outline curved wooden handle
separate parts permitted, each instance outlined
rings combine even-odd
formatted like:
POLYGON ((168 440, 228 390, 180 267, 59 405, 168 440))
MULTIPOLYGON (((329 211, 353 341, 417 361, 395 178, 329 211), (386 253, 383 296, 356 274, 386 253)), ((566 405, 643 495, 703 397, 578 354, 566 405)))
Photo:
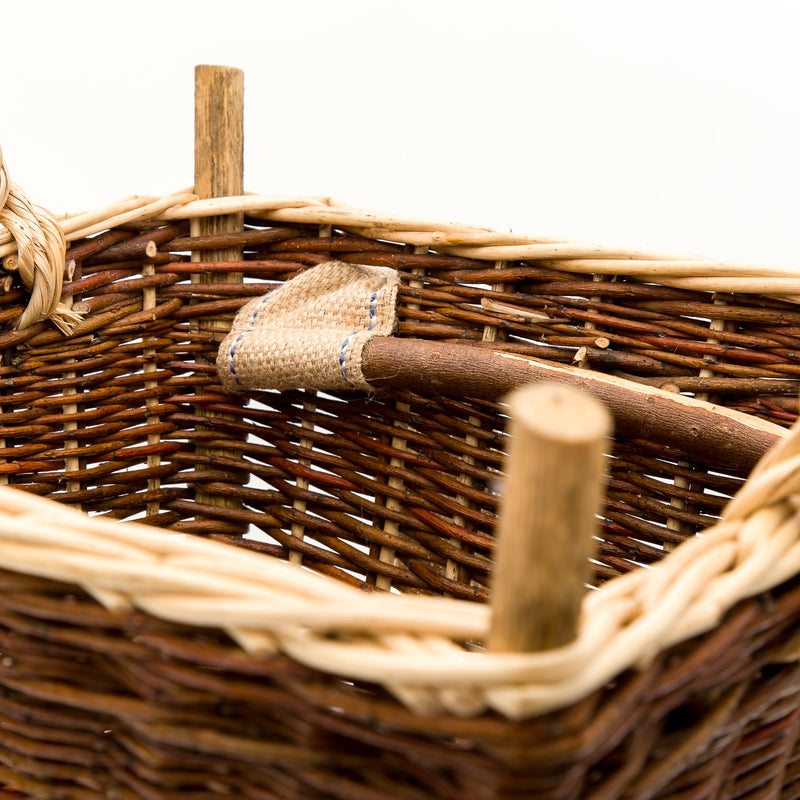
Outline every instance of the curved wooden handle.
POLYGON ((550 381, 574 386, 605 402, 614 416, 616 430, 629 437, 646 439, 681 451, 708 465, 749 471, 767 450, 788 433, 784 428, 756 417, 709 403, 612 376, 564 366, 504 352, 482 350, 464 345, 388 337, 374 337, 364 348, 362 368, 366 380, 375 387, 402 388, 429 394, 439 393, 497 401, 513 389, 531 382, 550 381))

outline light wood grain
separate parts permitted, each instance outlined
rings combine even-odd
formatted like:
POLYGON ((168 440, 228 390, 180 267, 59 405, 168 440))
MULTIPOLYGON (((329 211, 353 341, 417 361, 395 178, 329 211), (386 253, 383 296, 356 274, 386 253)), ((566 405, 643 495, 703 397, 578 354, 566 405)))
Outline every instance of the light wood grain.
MULTIPOLYGON (((240 195, 243 191, 243 72, 235 68, 204 65, 198 65, 195 71, 195 194, 202 199, 240 195)), ((243 229, 243 213, 236 213, 192 219, 192 236, 202 236, 238 232, 243 229)), ((223 250, 192 252, 192 261, 238 261, 242 259, 242 248, 228 248, 223 250)), ((242 273, 230 273, 223 276, 209 273, 199 275, 199 283, 228 282, 242 282, 242 273)), ((223 319, 203 320, 203 327, 224 328, 227 320, 223 319)))
POLYGON ((497 531, 498 540, 493 578, 494 595, 489 647, 496 651, 527 652, 550 649, 567 644, 576 638, 581 605, 590 571, 588 562, 594 550, 595 519, 602 499, 604 451, 611 429, 611 416, 602 404, 578 390, 562 385, 544 384, 516 389, 508 399, 511 416, 507 474, 497 531))
MULTIPOLYGON (((198 65, 195 70, 195 194, 202 199, 243 194, 243 74, 241 70, 222 66, 198 65)), ((190 232, 193 237, 242 232, 243 228, 243 213, 237 213, 191 219, 190 232)), ((242 247, 230 247, 224 249, 192 251, 192 262, 242 261, 242 247)), ((203 493, 201 484, 210 468, 200 464, 194 472, 200 484, 196 494, 197 503, 241 508, 240 500, 203 493)), ((192 276, 192 281, 201 285, 220 282, 240 283, 244 280, 241 272, 212 273, 200 272, 192 276)), ((232 315, 204 317, 198 323, 199 329, 224 335, 230 328, 232 315)), ((210 420, 232 420, 230 415, 202 408, 197 412, 210 420)), ((196 451, 201 455, 230 455, 230 453, 199 445, 196 451)), ((241 484, 245 478, 241 473, 230 473, 230 482, 241 484)), ((244 532, 245 526, 234 526, 230 526, 244 532)))

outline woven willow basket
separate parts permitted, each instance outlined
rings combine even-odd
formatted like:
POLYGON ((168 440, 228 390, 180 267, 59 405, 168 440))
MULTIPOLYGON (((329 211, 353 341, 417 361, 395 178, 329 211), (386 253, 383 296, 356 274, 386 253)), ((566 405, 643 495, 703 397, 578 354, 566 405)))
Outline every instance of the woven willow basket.
POLYGON ((787 271, 605 248, 375 214, 320 199, 250 195, 200 201, 192 194, 130 199, 100 211, 39 224, 34 275, 23 275, 24 232, 10 191, 0 246, 7 268, 21 267, 0 296, 2 366, 0 492, 0 780, 35 798, 349 798, 800 798, 800 644, 794 634, 800 615, 800 445, 784 431, 797 416, 800 381, 800 278, 787 271), (590 589, 584 599, 579 636, 571 645, 535 653, 486 652, 495 515, 502 488, 505 416, 499 397, 530 363, 615 392, 618 419, 590 589), (220 383, 215 360, 233 314, 249 301, 328 261, 392 268, 400 279, 392 345, 407 361, 405 374, 372 364, 372 391, 231 391, 220 383), (198 233, 197 220, 225 213, 244 214, 241 233, 198 233), (46 287, 47 242, 57 248, 61 228, 69 246, 46 287), (780 443, 745 484, 750 469, 772 442, 780 443), (626 416, 625 405, 640 390, 645 404, 626 416), (436 359, 457 353, 448 373, 436 359), (494 384, 481 377, 489 359, 494 384))

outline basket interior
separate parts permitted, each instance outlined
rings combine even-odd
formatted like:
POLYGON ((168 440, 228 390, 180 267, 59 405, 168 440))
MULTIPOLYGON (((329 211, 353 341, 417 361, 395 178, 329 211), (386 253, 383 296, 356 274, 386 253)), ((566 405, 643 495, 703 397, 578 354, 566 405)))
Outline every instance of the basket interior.
MULTIPOLYGON (((245 262, 190 262, 189 252, 222 246, 218 240, 189 237, 189 224, 124 226, 73 244, 67 254, 76 271, 64 294, 88 313, 83 323, 67 338, 46 323, 0 336, 2 356, 0 478, 13 486, 98 513, 241 544, 366 587, 486 600, 505 438, 503 406, 485 401, 391 390, 372 395, 266 391, 250 397, 222 393, 213 362, 224 333, 208 325, 208 318, 232 315, 245 301, 330 258, 398 269, 402 279, 396 335, 506 350, 613 374, 693 395, 788 426, 798 415, 800 307, 761 297, 693 292, 623 279, 573 274, 536 263, 470 260, 326 228, 248 220, 241 238, 245 262), (200 273, 217 273, 219 284, 196 283, 200 273), (244 283, 225 281, 234 270, 244 271, 244 283), (158 246, 156 257, 146 255, 148 241, 158 246)), ((595 584, 657 559, 683 539, 712 523, 746 476, 718 463, 705 463, 652 442, 618 437, 614 443, 594 574, 595 584)), ((0 298, 0 319, 12 322, 27 300, 23 289, 14 286, 0 298)))

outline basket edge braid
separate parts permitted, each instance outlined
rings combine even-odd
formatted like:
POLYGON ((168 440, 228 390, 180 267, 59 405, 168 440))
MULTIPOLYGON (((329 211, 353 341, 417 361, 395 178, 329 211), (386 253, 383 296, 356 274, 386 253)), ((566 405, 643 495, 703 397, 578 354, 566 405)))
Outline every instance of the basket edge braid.
MULTIPOLYGON (((328 198, 304 196, 255 194, 200 200, 189 188, 164 197, 134 196, 97 210, 55 218, 68 243, 122 224, 147 221, 172 221, 244 212, 264 221, 332 225, 372 238, 389 238, 399 243, 429 246, 448 254, 491 261, 535 258, 554 269, 585 274, 613 274, 657 282, 667 286, 701 291, 747 293, 779 297, 784 300, 800 303, 800 273, 787 268, 586 243, 565 239, 497 232, 488 229, 456 223, 438 222, 364 210, 328 198)), ((11 233, 0 231, 0 258, 16 253, 17 247, 11 233)))

